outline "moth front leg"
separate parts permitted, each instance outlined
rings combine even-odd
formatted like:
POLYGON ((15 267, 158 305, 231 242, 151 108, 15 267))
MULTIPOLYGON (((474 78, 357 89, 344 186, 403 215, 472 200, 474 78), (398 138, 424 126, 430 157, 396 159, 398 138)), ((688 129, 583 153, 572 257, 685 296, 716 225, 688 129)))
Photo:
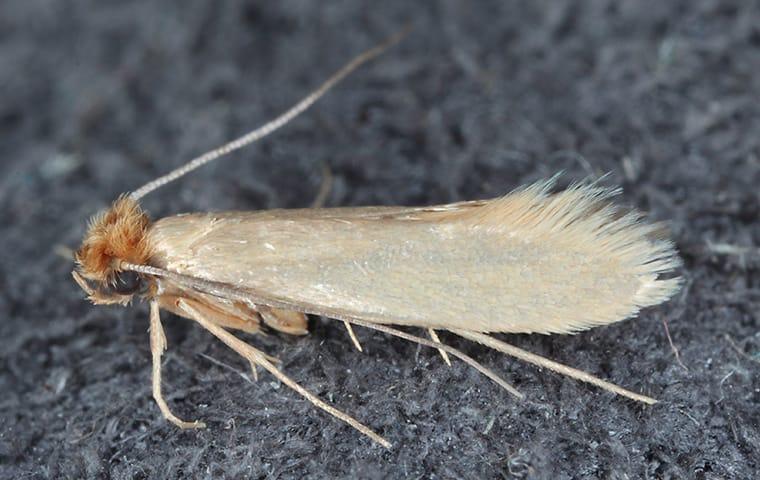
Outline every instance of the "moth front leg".
POLYGON ((279 309, 257 304, 256 310, 266 325, 278 331, 292 335, 304 335, 308 334, 307 323, 307 318, 305 314, 300 312, 279 309))
POLYGON ((160 312, 158 300, 153 299, 150 303, 150 341, 152 357, 152 389, 154 399, 165 418, 180 428, 184 429, 197 428, 205 428, 205 424, 200 421, 187 422, 179 418, 171 411, 162 395, 161 382, 161 357, 166 348, 166 337, 160 319, 160 312))

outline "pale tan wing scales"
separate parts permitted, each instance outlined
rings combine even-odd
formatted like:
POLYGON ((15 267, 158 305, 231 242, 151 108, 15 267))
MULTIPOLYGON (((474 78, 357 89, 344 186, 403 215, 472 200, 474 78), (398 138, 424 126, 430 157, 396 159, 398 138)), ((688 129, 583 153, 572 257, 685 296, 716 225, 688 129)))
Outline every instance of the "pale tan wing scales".
POLYGON ((670 243, 653 237, 658 227, 642 223, 635 213, 620 215, 608 204, 609 190, 581 185, 553 195, 546 194, 549 183, 541 183, 498 199, 422 208, 390 207, 302 210, 279 210, 251 213, 193 214, 161 219, 151 227, 150 236, 156 251, 155 266, 198 278, 225 283, 237 289, 250 289, 327 316, 332 313, 384 323, 490 332, 571 332, 620 320, 635 315, 640 308, 665 301, 678 289, 679 279, 658 279, 659 275, 675 268, 679 262, 670 243))

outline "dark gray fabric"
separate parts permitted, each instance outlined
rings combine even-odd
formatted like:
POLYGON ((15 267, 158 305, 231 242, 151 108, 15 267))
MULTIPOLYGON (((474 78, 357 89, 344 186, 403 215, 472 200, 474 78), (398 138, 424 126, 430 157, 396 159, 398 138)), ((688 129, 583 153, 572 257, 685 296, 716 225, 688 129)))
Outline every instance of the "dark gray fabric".
POLYGON ((302 2, 135 2, 4 0, 0 7, 0 240, 3 247, 0 271, 0 478, 614 478, 751 478, 758 468, 760 380, 759 288, 760 82, 760 12, 755 2, 696 1, 676 2, 302 2), (564 170, 560 184, 609 173, 604 183, 625 188, 621 200, 668 222, 685 261, 686 288, 676 299, 635 319, 575 336, 508 336, 507 341, 662 400, 648 408, 454 338, 443 338, 509 378, 527 397, 519 402, 459 361, 449 369, 435 351, 359 329, 365 353, 355 352, 341 324, 313 318, 309 337, 245 337, 283 360, 283 369, 308 388, 382 433, 395 445, 388 452, 315 408, 264 373, 256 384, 244 381, 242 361, 194 324, 165 313, 169 350, 165 359, 165 392, 177 414, 209 423, 204 431, 181 431, 164 421, 151 398, 147 306, 92 308, 69 276, 71 264, 55 252, 79 244, 88 217, 120 194, 275 116, 353 56, 410 22, 414 30, 402 44, 348 79, 312 110, 274 136, 147 197, 143 203, 155 218, 185 211, 306 207, 317 193, 325 164, 335 177, 328 206, 422 204, 489 197, 564 170), (664 322, 680 355, 681 365, 668 342, 664 322))

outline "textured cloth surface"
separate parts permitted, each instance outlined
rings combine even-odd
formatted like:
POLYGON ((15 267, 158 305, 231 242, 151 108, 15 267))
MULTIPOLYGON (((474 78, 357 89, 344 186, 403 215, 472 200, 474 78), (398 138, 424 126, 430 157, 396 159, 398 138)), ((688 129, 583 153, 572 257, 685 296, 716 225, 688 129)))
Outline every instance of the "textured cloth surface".
POLYGON ((760 382, 760 253, 760 105, 760 11, 755 2, 706 0, 683 2, 338 2, 147 2, 3 0, 0 10, 0 233, 0 478, 616 478, 751 478, 758 469, 760 382), (573 336, 505 336, 508 342, 660 399, 654 407, 643 406, 444 334, 444 339, 502 374, 527 396, 520 402, 459 361, 447 368, 436 351, 357 328, 365 353, 355 351, 341 323, 314 317, 307 337, 242 337, 283 360, 281 368, 304 386, 375 429, 395 445, 387 451, 316 408, 265 373, 252 383, 241 359, 193 323, 164 313, 169 349, 165 357, 165 394, 176 414, 208 423, 203 431, 181 431, 164 421, 151 397, 147 306, 92 307, 69 276, 72 265, 61 253, 78 245, 89 217, 119 195, 277 115, 356 54, 410 23, 414 29, 404 42, 346 80, 314 108, 275 135, 145 198, 144 205, 154 218, 186 211, 307 207, 318 193, 325 166, 334 176, 328 206, 428 204, 495 196, 563 170, 560 184, 608 174, 603 184, 623 186, 622 201, 667 222, 685 261, 686 288, 675 299, 628 321, 573 336))

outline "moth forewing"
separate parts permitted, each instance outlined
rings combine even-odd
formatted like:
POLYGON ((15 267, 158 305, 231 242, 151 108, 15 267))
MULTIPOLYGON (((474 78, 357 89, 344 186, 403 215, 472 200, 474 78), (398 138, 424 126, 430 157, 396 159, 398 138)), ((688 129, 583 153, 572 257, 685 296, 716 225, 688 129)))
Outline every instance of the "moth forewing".
POLYGON ((250 290, 295 306, 316 305, 316 313, 328 316, 346 316, 381 323, 444 329, 464 329, 479 332, 540 333, 568 333, 618 321, 636 315, 640 308, 659 303, 672 295, 680 280, 658 278, 679 263, 669 242, 650 238, 654 227, 642 223, 634 212, 619 216, 605 204, 611 191, 581 185, 553 195, 545 194, 545 183, 494 200, 437 207, 392 209, 383 212, 334 209, 198 214, 164 218, 152 224, 148 234, 155 249, 154 266, 187 276, 250 290))

